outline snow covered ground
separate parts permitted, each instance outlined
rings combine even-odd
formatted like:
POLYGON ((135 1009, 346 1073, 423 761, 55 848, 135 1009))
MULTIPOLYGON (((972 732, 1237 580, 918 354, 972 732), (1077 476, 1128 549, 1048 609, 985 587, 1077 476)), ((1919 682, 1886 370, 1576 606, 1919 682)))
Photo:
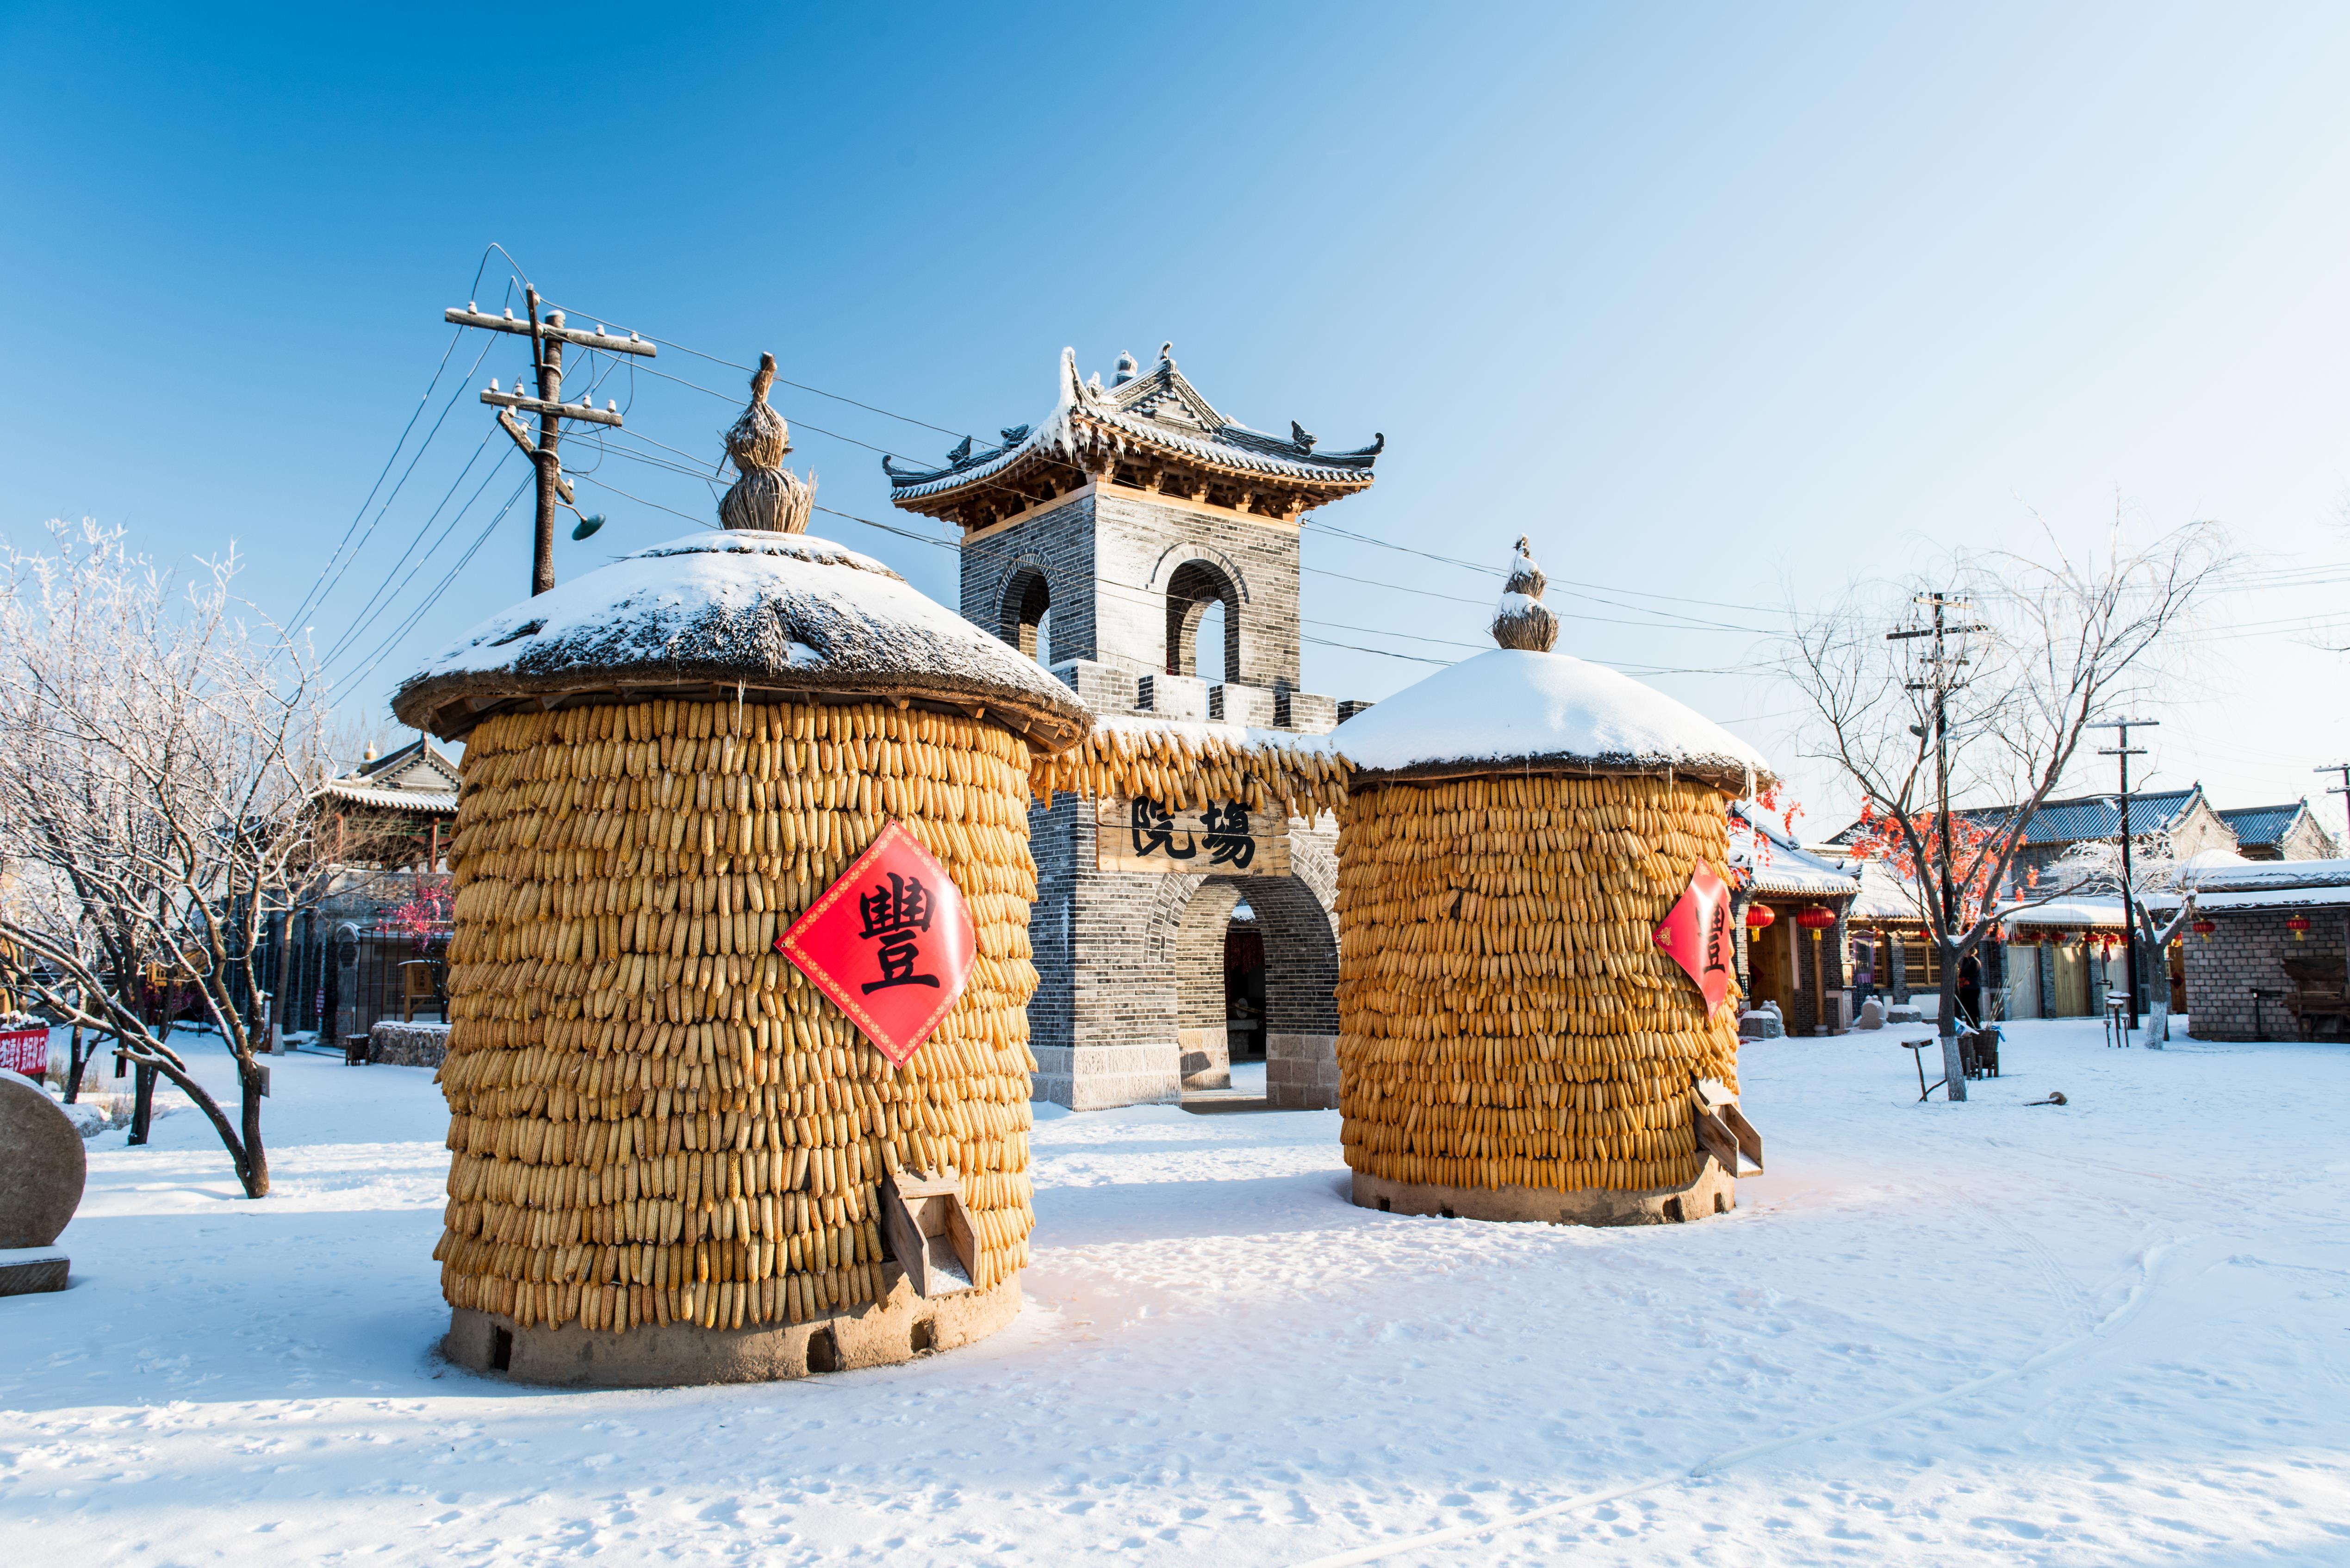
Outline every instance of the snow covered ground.
POLYGON ((2350 1563, 2350 1241, 2342 1212, 2350 1051, 2282 1044, 2106 1051, 2093 1022, 2016 1025, 2005 1080, 1978 1085, 1971 1104, 1921 1106, 1899 1033, 1749 1044, 1746 1108, 1769 1139, 1770 1174, 1744 1180, 1734 1216, 1680 1227, 1596 1231, 1384 1216, 1347 1205, 1335 1113, 1200 1116, 1165 1108, 1050 1117, 1037 1128, 1040 1232, 1022 1319, 992 1342, 908 1366, 777 1386, 620 1393, 544 1393, 471 1376, 435 1359, 441 1106, 425 1072, 295 1057, 276 1071, 276 1196, 240 1202, 201 1117, 167 1116, 146 1150, 100 1136, 66 1293, 0 1303, 0 1538, 10 1563, 733 1562, 943 1563, 2350 1563))

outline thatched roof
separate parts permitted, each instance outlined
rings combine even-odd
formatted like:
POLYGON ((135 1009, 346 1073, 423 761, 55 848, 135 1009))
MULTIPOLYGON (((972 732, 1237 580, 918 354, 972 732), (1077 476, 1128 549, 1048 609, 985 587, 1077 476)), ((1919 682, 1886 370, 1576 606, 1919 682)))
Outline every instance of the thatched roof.
POLYGON ((566 696, 712 697, 780 692, 848 700, 892 697, 988 716, 1049 753, 1076 743, 1090 721, 1073 693, 1040 666, 923 595, 881 562, 807 535, 739 530, 698 534, 646 549, 502 611, 437 655, 400 687, 391 704, 400 721, 447 739, 463 735, 489 712, 521 705, 554 707, 566 696))
POLYGON ((1355 784, 1513 773, 1678 774, 1742 795, 1773 779, 1769 764, 1755 749, 1680 702, 1607 667, 1559 653, 1497 648, 1447 668, 1345 722, 1330 735, 1330 742, 1353 765, 1355 784))

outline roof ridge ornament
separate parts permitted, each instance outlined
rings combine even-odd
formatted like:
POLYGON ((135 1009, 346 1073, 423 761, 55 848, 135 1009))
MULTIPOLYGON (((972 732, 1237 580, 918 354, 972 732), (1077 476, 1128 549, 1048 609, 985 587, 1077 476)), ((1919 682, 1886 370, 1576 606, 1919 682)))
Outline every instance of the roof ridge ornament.
POLYGON ((776 362, 772 353, 763 353, 751 382, 752 399, 743 413, 723 435, 724 447, 741 476, 720 501, 719 512, 724 526, 729 530, 804 533, 808 525, 815 485, 813 470, 806 483, 780 465, 791 448, 786 421, 767 404, 767 394, 776 377, 776 362))
POLYGON ((1558 618, 1541 600, 1547 578, 1531 556, 1529 538, 1520 535, 1503 590, 1489 630, 1503 649, 1546 652, 1553 651, 1559 629, 1558 618))

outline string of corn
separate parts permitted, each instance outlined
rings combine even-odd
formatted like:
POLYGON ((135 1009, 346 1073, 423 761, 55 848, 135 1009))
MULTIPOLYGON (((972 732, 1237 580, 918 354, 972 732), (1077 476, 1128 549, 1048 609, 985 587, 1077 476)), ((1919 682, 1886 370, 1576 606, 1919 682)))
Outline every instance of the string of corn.
POLYGON ((1470 1187, 1642 1189, 1686 1185, 1700 1173, 1691 1116, 1694 1081, 1711 1076, 1735 1088, 1735 1007, 1707 1020, 1702 996, 1651 938, 1701 860, 1726 876, 1726 796, 1700 784, 1614 776, 1482 778, 1424 785, 1395 784, 1358 793, 1340 822, 1336 910, 1342 931, 1338 1002, 1343 1151, 1350 1168, 1397 1181, 1470 1187))
POLYGON ((451 1040, 440 1078, 451 1112, 445 1233, 435 1250, 447 1301, 534 1324, 620 1331, 648 1321, 731 1327, 807 1321, 881 1293, 879 1178, 895 1168, 958 1171, 981 1247, 973 1283, 985 1290, 1026 1264, 1030 1230, 1028 1000, 1036 984, 1026 926, 1036 878, 1026 834, 1026 742, 978 721, 871 703, 858 706, 660 701, 492 717, 472 732, 451 855, 455 889, 449 978, 451 1040), (946 866, 970 905, 978 953, 966 992, 920 1053, 897 1070, 771 944, 894 816, 946 866))
POLYGON ((1274 739, 1239 740, 1192 728, 1099 720, 1084 742, 1055 756, 1038 756, 1031 763, 1031 791, 1041 801, 1062 790, 1093 799, 1142 796, 1178 812, 1215 802, 1241 801, 1255 812, 1278 805, 1285 816, 1312 818, 1319 811, 1339 812, 1346 805, 1349 765, 1333 751, 1305 744, 1285 745, 1274 739))

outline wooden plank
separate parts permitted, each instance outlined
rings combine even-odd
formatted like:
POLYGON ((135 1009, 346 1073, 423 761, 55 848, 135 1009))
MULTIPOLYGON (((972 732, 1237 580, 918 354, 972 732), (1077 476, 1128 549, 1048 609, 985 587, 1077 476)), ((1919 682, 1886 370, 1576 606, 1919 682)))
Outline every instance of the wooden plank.
POLYGON ((924 1299, 973 1289, 977 1249, 974 1231, 954 1171, 934 1174, 900 1171, 887 1175, 882 1185, 883 1223, 892 1254, 905 1271, 911 1289, 924 1299))
POLYGON ((1148 801, 1106 798, 1097 805, 1097 869, 1147 874, 1253 877, 1288 876, 1291 868, 1286 819, 1273 812, 1252 812, 1236 803, 1211 802, 1198 808, 1170 813, 1148 801))
POLYGON ((1736 1137, 1720 1117, 1712 1112, 1700 1112, 1695 1118, 1697 1135, 1702 1147, 1734 1175, 1738 1167, 1738 1147, 1736 1137))
MULTIPOLYGON (((1718 1114, 1734 1136, 1738 1150, 1751 1160, 1756 1172, 1763 1170, 1762 1141, 1759 1133, 1733 1103, 1721 1106, 1718 1114)), ((1731 1168, 1734 1173, 1743 1175, 1733 1161, 1731 1168)))

